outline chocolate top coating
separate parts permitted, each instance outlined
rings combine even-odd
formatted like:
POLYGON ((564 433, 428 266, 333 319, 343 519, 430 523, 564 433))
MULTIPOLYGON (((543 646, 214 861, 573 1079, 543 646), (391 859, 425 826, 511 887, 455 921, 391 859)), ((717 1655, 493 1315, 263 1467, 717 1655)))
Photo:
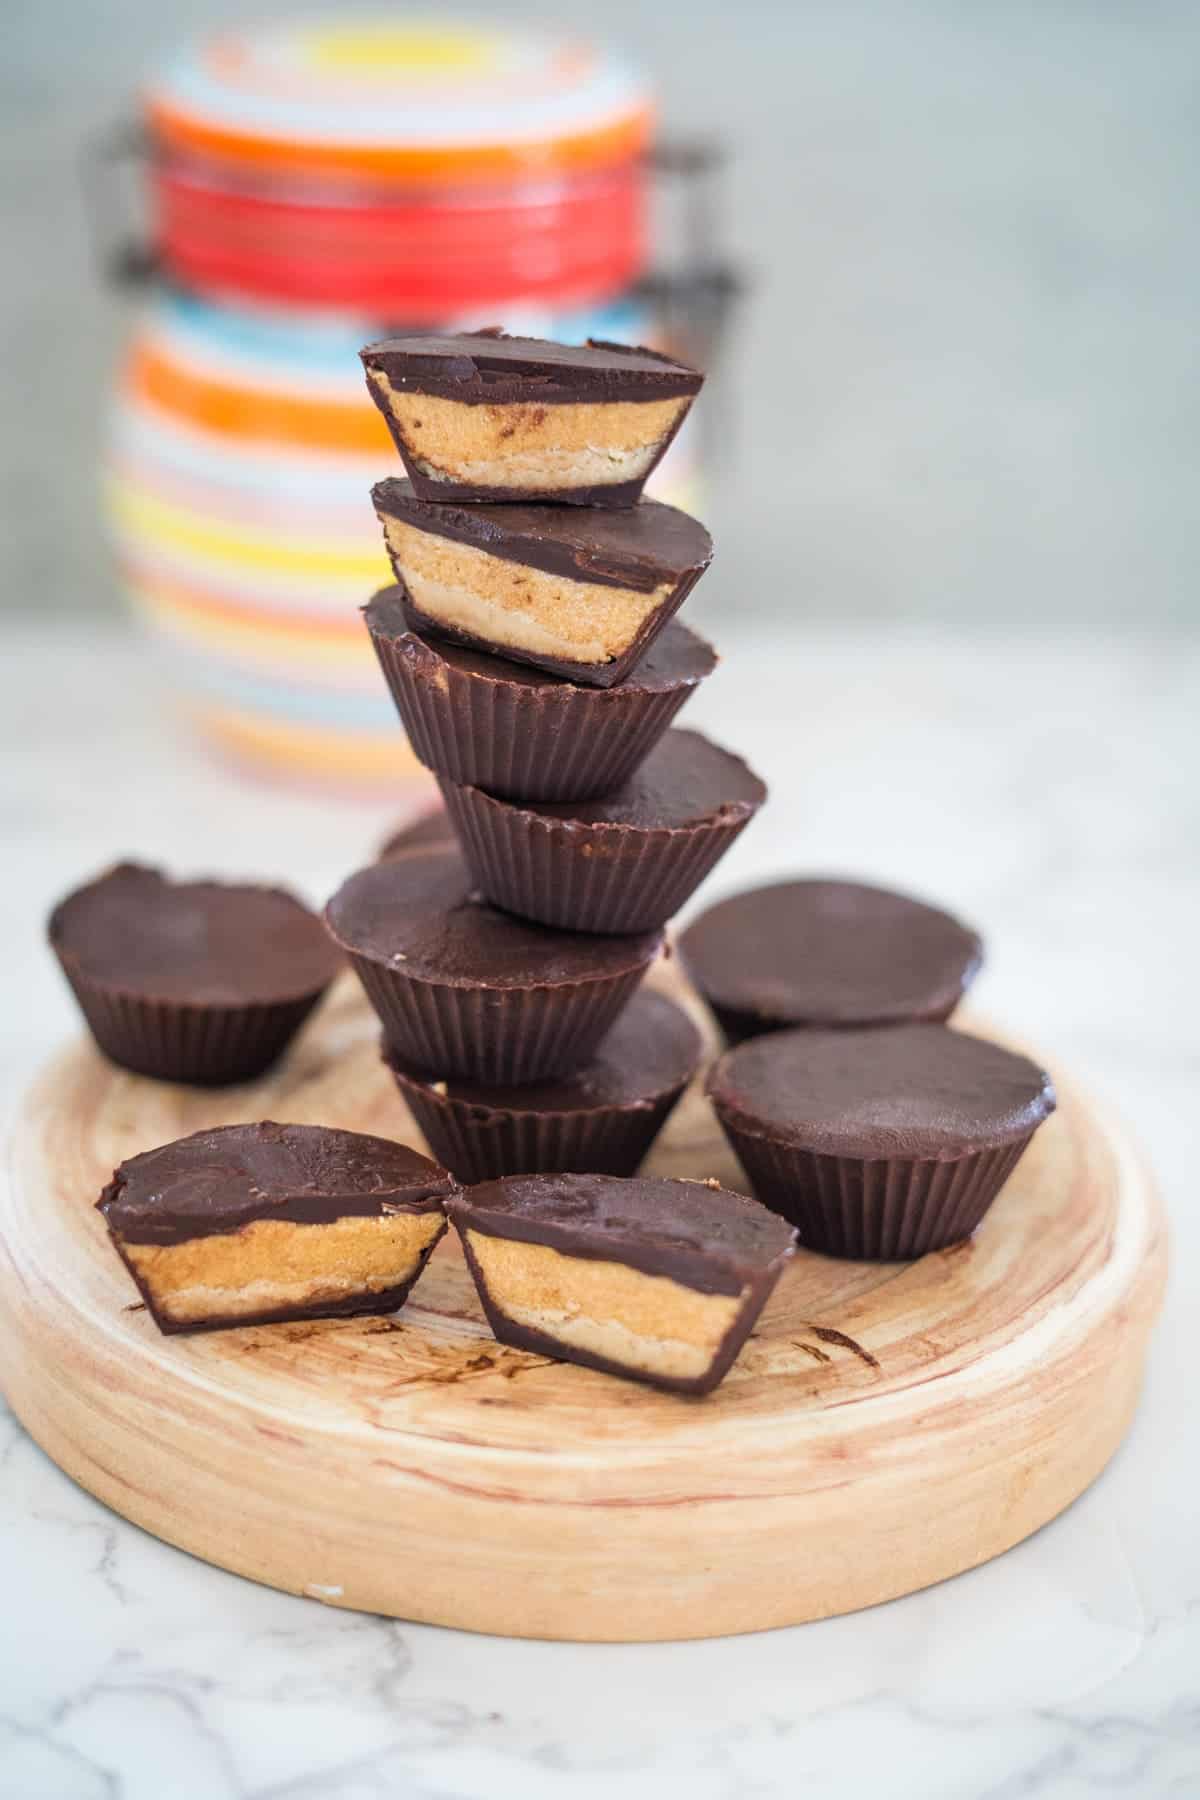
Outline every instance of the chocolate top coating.
POLYGON ((739 757, 720 748, 697 731, 674 728, 666 732, 633 775, 613 794, 598 800, 528 804, 501 802, 539 816, 588 824, 621 826, 641 830, 681 830, 718 820, 732 820, 752 814, 766 800, 766 786, 739 757))
POLYGON ((865 1159, 911 1158, 946 1160, 1025 1139, 1055 1108, 1055 1094, 1049 1076, 1028 1058, 943 1025, 922 1023, 870 1030, 796 1030, 759 1036, 726 1053, 711 1072, 708 1089, 720 1114, 738 1128, 812 1152, 865 1159))
POLYGON ((444 397, 468 404, 605 402, 647 400, 696 395, 704 380, 699 371, 652 350, 592 340, 580 347, 492 331, 457 334, 424 334, 393 337, 367 345, 360 353, 365 369, 382 371, 394 388, 444 397))
POLYGON ((697 577, 712 559, 712 542, 707 530, 687 513, 648 499, 627 510, 509 503, 472 505, 420 500, 407 479, 390 477, 373 486, 372 495, 377 512, 447 539, 481 549, 494 556, 574 580, 650 593, 662 585, 697 577))
POLYGON ((679 950, 694 981, 714 1005, 747 1014, 765 1024, 851 1026, 947 1016, 981 966, 982 946, 978 936, 947 913, 903 895, 847 880, 791 880, 740 893, 703 912, 680 937, 679 950))
MULTIPOLYGON (((559 1078, 508 1088, 448 1078, 444 1085, 447 1098, 489 1113, 560 1113, 638 1106, 690 1080, 703 1057, 700 1033, 684 1012, 666 997, 643 989, 634 995, 591 1060, 576 1072, 559 1078)), ((403 1061, 385 1043, 383 1060, 407 1078, 429 1087, 435 1078, 403 1061)))
POLYGON ((786 1222, 751 1199, 706 1182, 587 1174, 514 1176, 479 1184, 454 1196, 447 1208, 458 1227, 549 1246, 569 1255, 627 1263, 649 1274, 665 1275, 706 1292, 732 1294, 766 1272, 791 1251, 795 1233, 786 1222))
POLYGON ((398 973, 443 985, 530 988, 565 985, 613 977, 650 963, 662 943, 661 931, 616 938, 567 933, 521 920, 489 906, 475 890, 458 850, 434 848, 414 851, 356 872, 337 892, 326 907, 326 920, 335 938, 350 953, 393 966, 398 973))
POLYGON ((204 881, 173 882, 157 869, 124 862, 67 897, 53 910, 48 927, 50 942, 69 971, 83 980, 170 1002, 223 1006, 282 1001, 320 992, 335 976, 340 961, 318 918, 291 894, 282 889, 204 881))
POLYGON ((715 669, 718 659, 712 646, 677 620, 668 623, 626 679, 612 689, 584 687, 542 669, 515 663, 445 639, 437 638, 411 623, 404 589, 397 583, 378 592, 364 609, 364 619, 373 638, 387 637, 415 663, 436 670, 438 663, 478 680, 501 685, 542 690, 548 695, 567 690, 583 695, 593 704, 611 703, 630 693, 656 693, 697 685, 715 669))
POLYGON ((97 1204, 112 1231, 131 1242, 166 1243, 232 1232, 253 1221, 265 1219, 318 1224, 349 1216, 381 1217, 391 1211, 431 1210, 456 1190, 453 1177, 409 1147, 386 1139, 334 1128, 266 1122, 225 1126, 197 1133, 128 1159, 118 1167, 97 1204))

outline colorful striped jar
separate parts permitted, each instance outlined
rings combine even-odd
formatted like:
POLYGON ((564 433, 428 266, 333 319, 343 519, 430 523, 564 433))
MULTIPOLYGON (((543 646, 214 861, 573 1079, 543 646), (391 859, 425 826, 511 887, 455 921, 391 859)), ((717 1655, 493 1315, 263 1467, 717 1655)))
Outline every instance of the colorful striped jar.
MULTIPOLYGON (((389 328, 426 324, 459 330, 485 324, 559 338, 653 339, 655 321, 631 295, 645 268, 645 156, 653 113, 647 86, 620 58, 545 34, 379 23, 311 23, 224 35, 182 52, 146 94, 153 249, 162 280, 135 332, 119 383, 107 477, 109 510, 125 585, 160 644, 181 708, 226 750, 261 767, 326 779, 387 782, 414 769, 375 665, 357 610, 389 575, 369 497, 371 483, 397 466, 394 452, 362 382, 358 347, 389 328)), ((692 440, 684 433, 658 474, 654 492, 690 504, 692 440)))

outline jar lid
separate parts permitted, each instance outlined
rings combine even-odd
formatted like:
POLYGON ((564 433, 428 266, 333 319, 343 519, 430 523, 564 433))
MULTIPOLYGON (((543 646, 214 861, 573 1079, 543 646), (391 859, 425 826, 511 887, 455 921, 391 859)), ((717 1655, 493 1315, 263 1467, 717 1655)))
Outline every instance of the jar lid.
POLYGON ((599 167, 637 155, 647 144, 652 118, 651 94, 639 73, 618 56, 583 42, 534 31, 515 32, 436 22, 341 22, 329 19, 226 32, 183 49, 148 88, 145 109, 159 148, 223 162, 263 176, 402 182, 410 184, 502 181, 533 172, 561 172, 599 167))

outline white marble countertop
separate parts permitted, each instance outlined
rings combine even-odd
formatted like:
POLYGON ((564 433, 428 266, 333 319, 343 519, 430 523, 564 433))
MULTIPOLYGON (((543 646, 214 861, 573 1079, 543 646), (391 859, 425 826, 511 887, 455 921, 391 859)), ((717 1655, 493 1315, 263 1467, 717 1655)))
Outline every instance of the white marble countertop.
MULTIPOLYGON (((782 868, 857 872, 930 893, 977 921, 990 943, 982 1006, 1085 1077, 1135 1126, 1165 1185, 1174 1223, 1174 1276, 1135 1431, 1102 1480, 1062 1518, 993 1565, 857 1617, 746 1638, 684 1645, 586 1647, 496 1640, 342 1613, 256 1587, 171 1550, 115 1517, 60 1474, 6 1415, 0 1415, 0 1795, 18 1800, 364 1800, 386 1795, 449 1800, 665 1800, 828 1794, 838 1800, 997 1800, 1200 1795, 1200 1426, 1191 1335, 1200 1306, 1200 1223, 1196 1215, 1200 874, 1200 645, 1194 642, 798 633, 784 642, 742 641, 689 715, 747 754, 774 786, 773 803, 711 882, 709 896, 782 868)), ((122 851, 192 869, 284 874, 318 896, 365 852, 397 809, 245 786, 171 735, 157 711, 142 654, 116 633, 0 636, 1 914, 7 947, 0 1080, 10 1105, 40 1059, 76 1026, 68 998, 40 940, 45 908, 80 876, 122 851)))

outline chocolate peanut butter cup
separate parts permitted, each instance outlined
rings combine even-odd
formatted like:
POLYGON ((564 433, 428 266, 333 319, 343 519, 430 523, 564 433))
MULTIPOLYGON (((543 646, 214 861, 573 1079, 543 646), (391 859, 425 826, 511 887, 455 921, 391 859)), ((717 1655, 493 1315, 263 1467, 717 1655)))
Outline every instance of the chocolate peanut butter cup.
POLYGON ((846 880, 801 878, 756 888, 733 896, 700 914, 680 936, 679 951, 689 974, 732 1042, 786 1027, 858 1027, 948 1019, 980 968, 983 947, 977 934, 944 911, 904 895, 846 880))
POLYGON ((221 1085, 248 1080, 267 1069, 281 1054, 336 975, 340 960, 319 919, 291 894, 280 889, 206 881, 174 882, 155 869, 128 863, 118 865, 61 901, 49 918, 48 937, 98 1046, 113 1061, 143 1076, 202 1085, 221 1085))
POLYGON ((679 1007, 662 996, 644 990, 634 995, 591 1059, 573 1074, 524 1086, 503 1088, 458 1080, 440 1080, 409 1066, 385 1047, 385 1060, 433 1153, 466 1184, 520 1173, 580 1171, 632 1176, 699 1066, 702 1054, 700 1033, 679 1007))
POLYGON ((161 1331, 172 1333, 307 1318, 394 1311, 403 1303, 445 1229, 444 1202, 457 1188, 448 1173, 410 1148, 385 1139, 337 1129, 266 1122, 209 1129, 136 1156, 120 1164, 98 1202, 112 1240, 161 1331))
POLYGON ((329 901, 325 917, 333 937, 348 954, 392 1049, 408 1064, 435 1074, 508 1086, 564 1075, 589 1060, 661 948, 662 933, 648 932, 622 939, 576 935, 546 929, 495 910, 478 892, 458 851, 433 849, 414 851, 356 872, 329 901))
POLYGON ((394 337, 369 345, 361 353, 369 390, 382 413, 417 494, 432 501, 530 500, 614 507, 631 507, 681 424, 704 379, 699 372, 649 349, 592 341, 579 347, 485 331, 473 333, 394 337))
POLYGON ((718 1384, 744 1345, 791 1254, 794 1234, 784 1222, 747 1197, 723 1190, 716 1182, 639 1178, 625 1180, 597 1173, 513 1177, 476 1186, 450 1199, 447 1209, 460 1236, 489 1324, 500 1342, 681 1393, 705 1394, 718 1384))
POLYGON ((667 732, 624 786, 602 800, 519 804, 439 778, 448 811, 475 879, 492 902, 520 916, 573 931, 624 933, 659 928, 682 906, 740 834, 766 798, 766 787, 744 762, 693 731, 675 729, 667 732))
POLYGON ((1028 1058, 940 1024, 913 1024, 866 1030, 796 1030, 759 1036, 726 1053, 710 1073, 708 1090, 719 1119, 758 1199, 796 1225, 805 1247, 839 1257, 904 1261, 954 1244, 972 1235, 1056 1100, 1049 1077, 1028 1058))
POLYGON ((711 562, 712 542, 703 525, 677 509, 647 500, 627 511, 515 504, 490 505, 436 504, 419 498, 408 481, 389 478, 373 487, 373 498, 395 574, 408 596, 411 622, 421 631, 447 636, 491 654, 544 669, 579 684, 609 687, 626 679, 711 562))
POLYGON ((624 681, 607 689, 584 685, 419 632, 410 626, 403 590, 396 586, 378 593, 364 610, 366 623, 387 683, 415 754, 430 768, 457 783, 475 785, 500 796, 526 800, 572 800, 589 798, 617 790, 650 752, 686 700, 715 667, 718 657, 709 645, 677 621, 670 622, 624 681))

